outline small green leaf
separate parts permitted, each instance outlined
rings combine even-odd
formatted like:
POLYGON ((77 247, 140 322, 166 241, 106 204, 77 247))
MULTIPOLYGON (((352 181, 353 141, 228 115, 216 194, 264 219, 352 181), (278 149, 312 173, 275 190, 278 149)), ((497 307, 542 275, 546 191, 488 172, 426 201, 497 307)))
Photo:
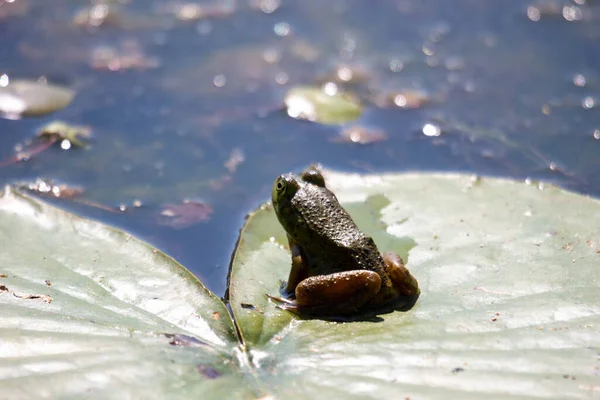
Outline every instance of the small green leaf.
POLYGON ((288 114, 292 117, 298 119, 303 119, 323 124, 342 124, 356 120, 362 113, 362 107, 357 99, 352 95, 338 91, 334 94, 327 94, 321 88, 315 87, 301 86, 290 89, 285 96, 285 102, 288 114))

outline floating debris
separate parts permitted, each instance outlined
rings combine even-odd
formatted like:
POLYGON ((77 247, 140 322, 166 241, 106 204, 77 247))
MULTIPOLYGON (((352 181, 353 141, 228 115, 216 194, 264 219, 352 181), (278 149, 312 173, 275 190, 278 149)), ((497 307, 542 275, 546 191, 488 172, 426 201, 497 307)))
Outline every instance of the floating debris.
POLYGON ((84 193, 84 188, 77 186, 72 186, 65 184, 56 184, 50 179, 37 178, 34 182, 25 183, 21 183, 16 186, 22 189, 26 189, 41 195, 46 195, 63 199, 71 199, 79 196, 84 193))
POLYGON ((182 229, 209 220, 213 210, 208 204, 195 201, 186 200, 181 204, 165 204, 160 213, 157 223, 162 226, 168 226, 175 229, 182 229))
POLYGON ((204 4, 191 3, 191 2, 179 4, 175 4, 170 7, 169 11, 174 14, 176 18, 182 21, 195 21, 207 19, 224 18, 232 15, 236 11, 235 2, 231 1, 217 1, 212 3, 204 4))
POLYGON ((21 295, 14 292, 13 291, 13 296, 22 299, 41 299, 45 302, 48 303, 52 303, 53 299, 50 295, 37 294, 33 294, 21 295))
POLYGON ((17 16, 21 17, 26 15, 30 8, 30 4, 29 0, 21 0, 17 1, 13 0, 0 0, 0 21, 12 17, 17 16))
POLYGON ((245 160, 245 155, 243 151, 239 148, 234 148, 231 153, 224 165, 228 170, 230 173, 234 173, 237 169, 238 166, 242 164, 245 160))
POLYGON ((60 141, 60 145, 63 150, 71 149, 72 146, 79 147, 86 147, 86 143, 79 139, 82 137, 87 138, 91 136, 91 128, 84 126, 76 126, 60 121, 55 121, 43 126, 38 132, 36 137, 37 141, 28 140, 26 145, 20 145, 16 146, 16 151, 13 156, 0 162, 0 167, 4 167, 28 160, 49 148, 54 144, 60 141))
POLYGON ((418 109, 432 102, 433 100, 431 95, 422 90, 410 89, 402 90, 389 93, 382 93, 377 95, 374 102, 378 107, 386 108, 389 107, 398 107, 404 109, 418 109))
POLYGON ((177 334, 165 333, 164 336, 169 339, 170 339, 169 344, 173 346, 186 347, 204 347, 208 345, 207 343, 196 338, 188 335, 176 333, 177 334))
POLYGON ((383 130, 371 128, 359 125, 355 125, 342 130, 339 135, 332 139, 332 141, 340 143, 352 143, 364 145, 375 143, 387 140, 388 136, 383 130))
POLYGON ((72 19, 72 23, 75 27, 94 28, 98 28, 102 26, 112 26, 119 27, 123 25, 123 19, 121 15, 121 10, 115 5, 102 2, 89 7, 86 7, 79 10, 72 19))
POLYGON ((138 42, 131 40, 122 42, 118 47, 104 45, 93 49, 90 58, 89 64, 93 69, 110 71, 135 70, 146 70, 156 68, 160 66, 160 62, 158 58, 149 56, 145 54, 138 42))
POLYGON ((208 365, 202 364, 198 364, 196 367, 199 373, 203 375, 205 378, 210 379, 216 379, 222 376, 221 372, 220 372, 216 369, 208 365))

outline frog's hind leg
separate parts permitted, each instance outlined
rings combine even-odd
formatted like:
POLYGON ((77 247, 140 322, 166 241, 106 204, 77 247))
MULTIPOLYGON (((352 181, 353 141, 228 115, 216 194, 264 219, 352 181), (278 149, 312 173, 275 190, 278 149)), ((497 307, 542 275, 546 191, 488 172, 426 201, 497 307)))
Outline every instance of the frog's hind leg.
POLYGON ((335 273, 307 278, 296 287, 296 300, 295 305, 286 304, 280 307, 302 314, 315 315, 346 315, 355 312, 374 297, 379 291, 381 287, 381 278, 377 273, 367 270, 356 270, 335 273))
POLYGON ((313 165, 302 173, 301 178, 304 181, 315 185, 321 187, 325 188, 326 186, 324 177, 320 171, 318 166, 313 165))

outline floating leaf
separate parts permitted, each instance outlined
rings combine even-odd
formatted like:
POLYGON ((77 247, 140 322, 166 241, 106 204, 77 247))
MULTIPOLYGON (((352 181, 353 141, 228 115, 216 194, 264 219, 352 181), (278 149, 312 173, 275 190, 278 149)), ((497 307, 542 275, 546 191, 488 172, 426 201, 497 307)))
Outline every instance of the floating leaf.
POLYGON ((10 82, 4 86, 0 86, 0 115, 10 118, 18 118, 21 116, 39 116, 51 113, 62 109, 69 105, 75 95, 74 91, 68 88, 56 85, 48 84, 36 81, 22 80, 10 80, 10 82))
POLYGON ((303 86, 290 89, 285 96, 285 101, 288 115, 297 119, 303 119, 324 124, 342 124, 353 121, 360 117, 362 111, 362 107, 357 99, 348 93, 337 91, 333 94, 328 94, 320 88, 314 87, 306 87, 303 86))
POLYGON ((38 137, 46 139, 55 142, 59 140, 68 141, 68 145, 63 145, 63 148, 70 148, 72 143, 73 146, 82 148, 87 146, 86 142, 81 139, 87 139, 91 137, 91 128, 88 126, 81 126, 75 125, 62 121, 53 121, 41 127, 38 131, 38 137))
POLYGON ((0 362, 0 385, 3 398, 63 398, 72 396, 82 398, 189 398, 188 392, 203 393, 203 398, 224 398, 240 389, 240 380, 233 379, 236 369, 232 368, 237 340, 227 308, 192 275, 172 259, 125 233, 69 214, 7 188, 0 196, 0 288, 0 362))
POLYGON ((290 262, 284 234, 268 204, 251 214, 242 231, 232 264, 228 299, 244 344, 238 343, 227 309, 181 266, 159 252, 117 230, 79 218, 7 189, 0 199, 0 387, 11 398, 67 397, 212 398, 358 399, 371 398, 589 398, 597 392, 600 339, 600 228, 592 218, 600 213, 600 201, 558 189, 493 178, 475 179, 462 175, 407 174, 362 176, 329 172, 324 177, 361 229, 373 236, 381 251, 395 251, 405 258, 423 293, 411 311, 385 314, 376 319, 344 323, 299 319, 267 302, 265 293, 278 294, 279 280, 287 278, 290 262))

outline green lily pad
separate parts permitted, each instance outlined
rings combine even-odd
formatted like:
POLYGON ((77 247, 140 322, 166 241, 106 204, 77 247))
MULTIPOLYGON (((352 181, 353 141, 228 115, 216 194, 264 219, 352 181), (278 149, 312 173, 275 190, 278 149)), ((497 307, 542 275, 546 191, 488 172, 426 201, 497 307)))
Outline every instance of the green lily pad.
POLYGON ((422 294, 412 310, 381 315, 375 319, 344 323, 301 319, 275 307, 264 294, 278 294, 279 280, 286 279, 291 264, 283 232, 269 203, 250 215, 244 227, 232 262, 229 298, 239 337, 224 305, 178 263, 127 234, 95 222, 84 220, 7 188, 0 199, 0 387, 7 398, 121 398, 284 398, 288 399, 367 398, 581 398, 592 398, 600 385, 600 227, 593 218, 600 213, 600 201, 552 187, 491 178, 475 179, 465 175, 399 174, 364 176, 326 172, 327 183, 364 231, 373 236, 381 251, 398 251, 421 286, 422 294))
POLYGON ((223 398, 243 387, 239 378, 235 378, 238 341, 228 312, 220 300, 208 291, 191 273, 164 254, 120 231, 75 216, 7 188, 0 196, 0 375, 1 397, 10 399, 75 397, 84 398, 113 398, 117 396, 131 398, 188 398, 189 393, 211 393, 206 398, 223 398))
POLYGON ((269 204, 252 214, 243 229, 231 271, 230 304, 246 343, 277 376, 270 381, 279 398, 428 398, 537 397, 588 398, 599 389, 600 373, 600 225, 591 221, 600 211, 599 201, 558 189, 493 178, 475 179, 462 175, 409 174, 361 176, 328 172, 328 183, 362 229, 373 236, 381 251, 394 250, 407 257, 407 266, 420 283, 422 295, 411 311, 380 315, 380 320, 345 323, 298 319, 266 302, 265 293, 278 294, 279 280, 286 279, 291 265, 284 235, 269 204))
POLYGON ((323 124, 342 124, 353 121, 359 118, 362 113, 362 107, 357 98, 347 93, 337 91, 333 94, 326 93, 322 88, 305 86, 301 86, 290 89, 285 96, 285 104, 287 108, 288 115, 297 119, 303 119, 323 124))
POLYGON ((17 118, 23 116, 42 116, 62 109, 70 104, 75 95, 75 91, 66 87, 34 81, 16 79, 4 86, 0 86, 0 115, 12 118, 17 118))

